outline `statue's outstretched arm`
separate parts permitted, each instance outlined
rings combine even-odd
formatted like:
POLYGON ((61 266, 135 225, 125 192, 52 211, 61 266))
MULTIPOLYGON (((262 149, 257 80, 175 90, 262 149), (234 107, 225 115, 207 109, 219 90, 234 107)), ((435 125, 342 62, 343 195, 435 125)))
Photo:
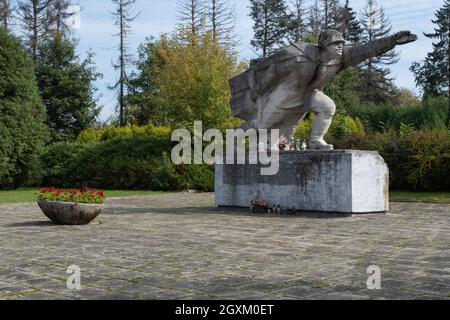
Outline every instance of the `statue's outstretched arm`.
POLYGON ((372 41, 366 44, 357 45, 346 48, 344 52, 343 63, 343 68, 357 65, 369 58, 378 56, 393 49, 396 45, 401 45, 416 41, 418 37, 410 32, 408 31, 401 31, 392 36, 387 37, 372 41))

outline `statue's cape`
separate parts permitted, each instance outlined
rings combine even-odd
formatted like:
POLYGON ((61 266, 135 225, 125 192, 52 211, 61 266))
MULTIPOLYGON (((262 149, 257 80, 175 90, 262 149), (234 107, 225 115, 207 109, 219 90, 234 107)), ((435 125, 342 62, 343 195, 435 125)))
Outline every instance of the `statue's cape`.
POLYGON ((269 56, 259 60, 246 71, 230 80, 231 96, 231 108, 233 116, 239 118, 246 120, 251 120, 256 118, 258 97, 265 92, 270 91, 271 87, 277 83, 283 78, 288 75, 292 68, 293 63, 316 62, 318 54, 318 47, 312 44, 294 43, 289 46, 284 48, 269 56))

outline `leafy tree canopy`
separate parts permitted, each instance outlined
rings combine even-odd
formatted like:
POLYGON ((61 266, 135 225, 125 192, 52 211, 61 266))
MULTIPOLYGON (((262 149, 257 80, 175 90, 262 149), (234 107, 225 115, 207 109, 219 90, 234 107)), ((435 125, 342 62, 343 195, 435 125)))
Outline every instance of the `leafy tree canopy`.
MULTIPOLYGON (((134 83, 137 89, 128 98, 137 102, 134 109, 135 115, 142 111, 141 116, 147 114, 149 123, 161 125, 166 124, 174 127, 181 126, 191 128, 194 121, 202 120, 205 128, 216 128, 223 129, 233 127, 238 122, 231 117, 229 79, 243 71, 243 66, 238 64, 236 54, 220 45, 210 32, 203 35, 191 35, 191 39, 187 42, 178 33, 172 36, 164 35, 157 41, 144 44, 141 48, 140 60, 138 64, 138 73, 134 83), (150 102, 151 110, 142 109, 146 101, 150 102)), ((142 124, 142 119, 138 122, 142 124)))

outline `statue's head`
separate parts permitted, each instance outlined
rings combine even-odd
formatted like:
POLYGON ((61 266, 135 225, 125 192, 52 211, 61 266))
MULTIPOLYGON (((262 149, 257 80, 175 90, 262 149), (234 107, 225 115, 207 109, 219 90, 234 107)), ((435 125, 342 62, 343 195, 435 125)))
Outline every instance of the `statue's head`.
POLYGON ((343 52, 343 47, 345 43, 345 39, 343 37, 341 33, 335 30, 330 29, 320 33, 318 43, 320 49, 326 51, 328 56, 333 59, 341 57, 343 52))

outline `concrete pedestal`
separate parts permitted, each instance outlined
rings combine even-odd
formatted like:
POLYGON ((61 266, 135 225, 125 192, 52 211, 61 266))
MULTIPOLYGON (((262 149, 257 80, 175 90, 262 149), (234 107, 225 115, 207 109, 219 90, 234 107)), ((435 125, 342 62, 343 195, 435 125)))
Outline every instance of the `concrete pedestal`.
POLYGON ((217 206, 249 207, 252 199, 266 200, 270 206, 278 205, 303 211, 337 212, 344 213, 361 213, 384 212, 389 211, 389 171, 385 162, 377 152, 346 150, 336 150, 334 151, 294 151, 280 152, 280 169, 277 175, 271 176, 261 176, 260 171, 261 165, 216 165, 215 189, 217 206))

